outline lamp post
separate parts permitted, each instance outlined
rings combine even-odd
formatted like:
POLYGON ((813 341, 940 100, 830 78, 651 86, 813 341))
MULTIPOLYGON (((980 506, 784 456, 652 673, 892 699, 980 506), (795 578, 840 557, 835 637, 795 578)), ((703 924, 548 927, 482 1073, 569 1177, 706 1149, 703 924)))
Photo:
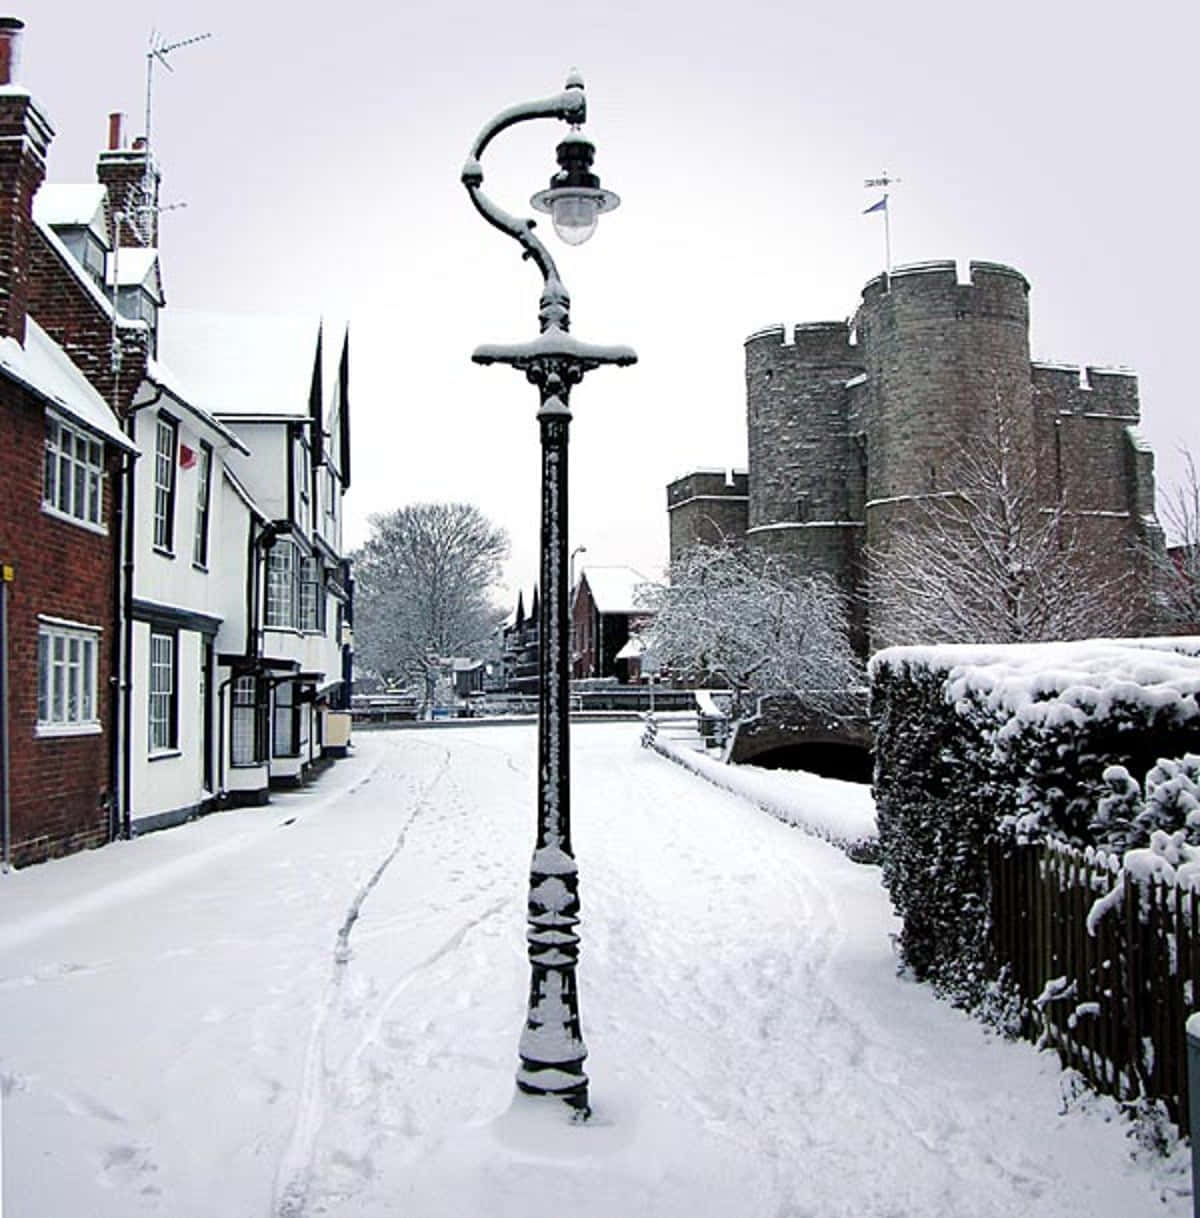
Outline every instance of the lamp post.
POLYGON ((524 373, 538 391, 541 450, 541 498, 537 837, 531 863, 527 937, 531 976, 526 1024, 519 1043, 518 1087, 523 1093, 561 1097, 582 1119, 588 1115, 588 1079, 582 1065, 588 1053, 581 1033, 576 980, 578 949, 578 870, 571 846, 569 751, 568 516, 568 473, 569 393, 588 371, 603 365, 631 365, 638 358, 628 346, 597 346, 581 342, 569 333, 569 298, 553 260, 534 232, 534 220, 511 217, 483 194, 480 158, 493 137, 516 123, 549 117, 570 123, 570 131, 557 147, 558 168, 548 189, 532 197, 533 207, 551 214, 556 232, 570 245, 590 238, 600 214, 619 205, 617 195, 602 189, 591 169, 594 147, 579 131, 587 116, 583 80, 572 71, 561 94, 508 108, 490 121, 477 136, 462 172, 462 181, 475 208, 488 223, 515 239, 543 274, 538 337, 528 343, 478 346, 471 358, 481 364, 505 363, 524 373))

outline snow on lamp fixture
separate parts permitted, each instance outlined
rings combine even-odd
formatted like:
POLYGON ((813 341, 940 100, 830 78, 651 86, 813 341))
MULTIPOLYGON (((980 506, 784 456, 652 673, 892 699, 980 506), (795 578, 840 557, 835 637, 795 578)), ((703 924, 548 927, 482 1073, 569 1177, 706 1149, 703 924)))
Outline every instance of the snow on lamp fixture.
POLYGON ((620 202, 619 197, 612 191, 601 189, 599 178, 591 170, 595 149, 591 141, 574 128, 559 144, 556 151, 559 169, 551 179, 549 188, 534 195, 530 204, 536 209, 550 214, 555 231, 564 242, 574 246, 586 242, 595 231, 600 213, 616 209, 620 202))

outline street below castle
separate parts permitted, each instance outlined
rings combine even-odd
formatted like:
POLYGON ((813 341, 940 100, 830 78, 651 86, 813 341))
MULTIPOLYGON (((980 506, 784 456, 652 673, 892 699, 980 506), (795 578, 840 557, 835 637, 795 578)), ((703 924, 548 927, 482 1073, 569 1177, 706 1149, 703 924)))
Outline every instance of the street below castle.
POLYGON ((534 826, 536 733, 531 724, 357 733, 354 752, 308 789, 143 838, 0 876, 0 1081, 3 1085, 3 1213, 13 1218, 83 1215, 93 1218, 326 1215, 491 1218, 558 1214, 587 1218, 1010 1218, 1182 1218, 1192 1207, 1181 1154, 1165 1162, 1139 1151, 1110 1100, 1075 1098, 1054 1057, 996 1036, 897 973, 889 937, 897 929, 876 867, 861 865, 640 746, 638 723, 580 724, 572 732, 574 838, 582 900, 580 992, 594 1119, 572 1126, 559 1103, 514 1098, 513 1078, 526 998, 525 901, 534 826))

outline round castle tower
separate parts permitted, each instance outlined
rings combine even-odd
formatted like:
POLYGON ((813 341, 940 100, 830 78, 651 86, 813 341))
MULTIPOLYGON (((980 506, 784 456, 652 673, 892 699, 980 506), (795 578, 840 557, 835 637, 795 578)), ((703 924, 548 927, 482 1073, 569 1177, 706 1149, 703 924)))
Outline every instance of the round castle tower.
POLYGON ((864 371, 860 352, 851 342, 847 322, 823 322, 796 326, 792 343, 787 343, 782 325, 753 334, 745 341, 747 397, 749 494, 747 535, 752 544, 788 557, 798 571, 827 573, 846 586, 853 583, 852 570, 861 532, 862 462, 851 433, 846 382, 864 371))
POLYGON ((866 543, 875 550, 885 547, 891 534, 913 510, 914 500, 959 488, 961 451, 976 438, 994 437, 997 418, 1004 417, 1017 445, 1031 446, 1033 421, 1028 328, 1028 282, 1017 270, 991 262, 970 262, 970 283, 958 283, 955 262, 939 261, 898 268, 890 277, 880 275, 865 285, 855 327, 867 374, 867 406, 863 413, 868 461, 865 510, 866 543))

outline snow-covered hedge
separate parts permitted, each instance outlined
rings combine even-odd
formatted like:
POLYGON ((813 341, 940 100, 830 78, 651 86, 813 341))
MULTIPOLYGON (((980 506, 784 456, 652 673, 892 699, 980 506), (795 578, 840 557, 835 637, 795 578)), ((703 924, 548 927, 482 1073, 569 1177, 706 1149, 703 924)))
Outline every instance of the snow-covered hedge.
POLYGON ((883 650, 871 660, 872 717, 876 762, 874 785, 885 883, 903 923, 900 947, 906 965, 956 1000, 972 1005, 981 998, 988 980, 988 843, 1005 833, 1027 842, 1047 835, 1082 846, 1099 842, 1093 826, 1101 798, 1113 796, 1114 765, 1144 775, 1162 758, 1200 750, 1200 639, 1093 640, 1029 645, 906 647, 883 650))

